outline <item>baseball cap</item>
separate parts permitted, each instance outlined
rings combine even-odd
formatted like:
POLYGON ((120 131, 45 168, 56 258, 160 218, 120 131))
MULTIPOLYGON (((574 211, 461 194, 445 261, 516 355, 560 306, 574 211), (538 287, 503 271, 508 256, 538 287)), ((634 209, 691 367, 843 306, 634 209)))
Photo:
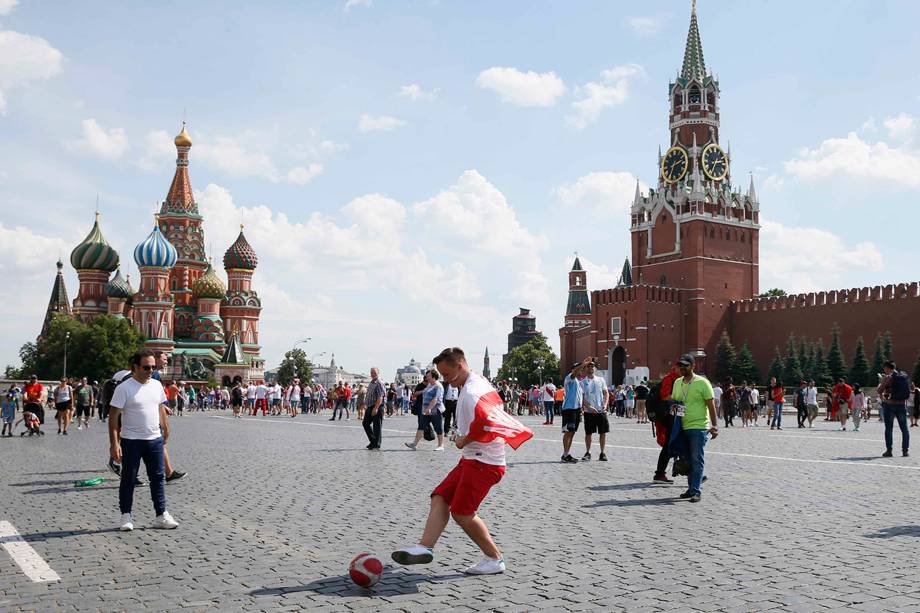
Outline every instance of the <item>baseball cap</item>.
POLYGON ((677 364, 680 366, 689 366, 694 364, 695 360, 693 356, 689 354, 684 354, 678 359, 677 364))

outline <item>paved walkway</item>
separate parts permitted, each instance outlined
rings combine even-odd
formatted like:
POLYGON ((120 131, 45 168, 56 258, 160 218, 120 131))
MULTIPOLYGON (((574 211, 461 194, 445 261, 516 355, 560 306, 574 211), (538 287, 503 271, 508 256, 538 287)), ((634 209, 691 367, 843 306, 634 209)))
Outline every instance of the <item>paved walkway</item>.
POLYGON ((786 431, 770 432, 768 428, 731 429, 709 444, 703 502, 693 505, 675 498, 683 489, 649 484, 657 449, 646 426, 615 419, 606 463, 559 464, 558 427, 542 427, 536 418, 526 418, 538 435, 517 452, 509 451, 510 466, 506 476, 481 509, 509 563, 505 575, 474 578, 458 573, 478 559, 477 550, 454 524, 450 526, 429 567, 400 568, 388 563, 390 549, 417 541, 426 512, 428 492, 455 463, 458 452, 408 451, 402 444, 414 428, 414 417, 387 419, 383 453, 367 452, 361 426, 353 421, 330 422, 321 417, 231 419, 222 413, 198 413, 175 420, 170 450, 177 466, 190 471, 188 478, 168 485, 169 508, 182 525, 174 532, 146 529, 153 514, 146 487, 136 493, 134 533, 117 533, 117 482, 76 490, 73 481, 103 474, 108 445, 102 427, 58 437, 0 439, 0 519, 22 536, 0 536, 0 610, 288 610, 485 611, 578 610, 697 611, 920 611, 920 588, 915 579, 920 530, 915 492, 920 463, 915 457, 882 459, 882 426, 873 420, 859 432, 839 432, 822 420, 814 430, 798 430, 788 414, 786 431), (354 587, 345 576, 345 566, 356 553, 377 551, 389 565, 384 578, 372 592, 354 587), (12 558, 29 549, 54 572, 32 579, 12 558))

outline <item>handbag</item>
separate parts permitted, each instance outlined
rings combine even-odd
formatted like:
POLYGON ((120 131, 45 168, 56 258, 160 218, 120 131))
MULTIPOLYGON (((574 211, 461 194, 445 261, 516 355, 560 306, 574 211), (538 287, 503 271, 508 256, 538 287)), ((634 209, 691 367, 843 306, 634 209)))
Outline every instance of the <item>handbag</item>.
POLYGON ((431 441, 435 440, 436 436, 433 426, 429 423, 423 432, 424 439, 427 441, 431 441))

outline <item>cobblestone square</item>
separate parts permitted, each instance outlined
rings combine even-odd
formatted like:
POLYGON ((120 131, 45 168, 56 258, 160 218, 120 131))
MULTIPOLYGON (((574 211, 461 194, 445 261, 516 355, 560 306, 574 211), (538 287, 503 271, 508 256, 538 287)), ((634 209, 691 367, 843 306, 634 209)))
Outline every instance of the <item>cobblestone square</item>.
MULTIPOLYGON (((683 487, 650 484, 657 448, 647 426, 616 418, 608 447, 609 463, 561 464, 558 427, 542 427, 537 418, 523 418, 536 432, 535 438, 509 456, 509 472, 480 509, 509 565, 505 575, 468 578, 461 570, 478 559, 478 552, 457 526, 450 524, 430 566, 397 567, 388 560, 392 548, 417 541, 426 514, 428 493, 457 461, 458 452, 409 451, 403 445, 415 427, 411 416, 386 419, 383 452, 367 452, 363 432, 355 420, 330 423, 327 415, 233 419, 221 411, 174 418, 170 450, 174 463, 190 475, 168 486, 169 508, 181 525, 175 532, 148 529, 153 514, 146 486, 135 493, 135 532, 118 533, 117 481, 80 490, 73 481, 103 475, 108 445, 102 424, 67 436, 0 440, 0 459, 6 468, 0 489, 0 521, 8 521, 60 577, 60 582, 32 583, 7 554, 0 551, 0 610, 190 610, 428 611, 446 607, 458 611, 605 610, 756 611, 920 611, 920 589, 913 580, 918 536, 914 484, 920 464, 914 457, 882 459, 882 425, 873 420, 857 433, 820 421, 813 430, 796 430, 794 416, 786 415, 787 429, 775 433, 764 427, 727 430, 707 446, 707 476, 702 503, 693 505, 677 498, 683 487), (388 566, 381 582, 372 591, 353 587, 345 572, 348 561, 363 550, 378 553, 388 566)), ((581 437, 572 452, 583 454, 581 437)))

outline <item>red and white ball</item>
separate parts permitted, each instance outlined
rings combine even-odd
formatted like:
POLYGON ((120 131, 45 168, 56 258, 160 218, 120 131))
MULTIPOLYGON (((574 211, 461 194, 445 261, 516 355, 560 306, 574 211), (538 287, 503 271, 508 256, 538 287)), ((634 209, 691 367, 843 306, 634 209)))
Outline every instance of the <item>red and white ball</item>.
POLYGON ((374 555, 369 553, 361 553, 352 560, 349 566, 349 575, 352 581, 357 585, 364 588, 368 588, 373 586, 378 583, 382 575, 384 567, 382 561, 374 555))

